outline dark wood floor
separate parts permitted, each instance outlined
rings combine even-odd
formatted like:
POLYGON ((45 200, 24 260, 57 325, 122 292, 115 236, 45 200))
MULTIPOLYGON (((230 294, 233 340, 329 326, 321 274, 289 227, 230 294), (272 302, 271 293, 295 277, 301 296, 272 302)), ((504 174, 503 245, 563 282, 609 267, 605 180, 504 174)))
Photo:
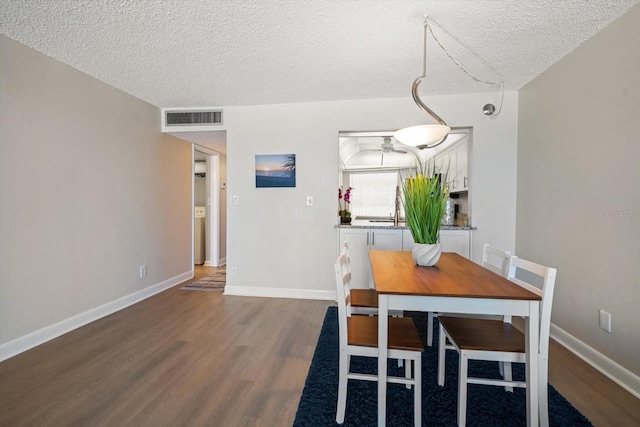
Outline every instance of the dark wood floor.
MULTIPOLYGON (((292 423, 328 302, 299 300, 224 296, 221 292, 181 291, 178 286, 0 363, 0 426, 247 426, 288 426, 292 423)), ((640 401, 558 345, 552 345, 549 381, 597 426, 640 426, 640 401)), ((208 273, 207 267, 197 267, 196 278, 208 273)))

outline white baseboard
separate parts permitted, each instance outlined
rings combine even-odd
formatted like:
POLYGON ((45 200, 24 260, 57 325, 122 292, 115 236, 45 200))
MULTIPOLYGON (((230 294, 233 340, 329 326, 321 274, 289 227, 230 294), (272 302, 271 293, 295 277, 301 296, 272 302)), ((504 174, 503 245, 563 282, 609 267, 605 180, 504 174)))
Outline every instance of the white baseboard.
POLYGON ((580 340, 553 324, 551 323, 550 336, 570 351, 636 397, 640 399, 640 377, 617 363, 580 340))
POLYGON ((245 286, 230 286, 225 286, 224 295, 245 296, 281 298, 306 299, 325 300, 336 301, 336 291, 326 291, 302 289, 280 288, 255 287, 245 286))
POLYGON ((213 262, 209 260, 205 260, 203 266, 210 267, 220 267, 226 264, 226 257, 220 259, 217 265, 213 265, 215 264, 213 262))
POLYGON ((191 270, 146 288, 71 317, 0 345, 0 362, 78 328, 143 300, 193 277, 193 270, 191 270))

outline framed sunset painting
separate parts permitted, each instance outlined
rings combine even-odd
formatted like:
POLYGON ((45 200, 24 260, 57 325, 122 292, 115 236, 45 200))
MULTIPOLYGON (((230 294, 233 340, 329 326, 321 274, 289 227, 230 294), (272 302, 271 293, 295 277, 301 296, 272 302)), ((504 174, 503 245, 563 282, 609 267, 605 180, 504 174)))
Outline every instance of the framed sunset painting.
POLYGON ((255 155, 255 166, 256 188, 279 187, 296 187, 296 154, 270 154, 268 155, 255 155))

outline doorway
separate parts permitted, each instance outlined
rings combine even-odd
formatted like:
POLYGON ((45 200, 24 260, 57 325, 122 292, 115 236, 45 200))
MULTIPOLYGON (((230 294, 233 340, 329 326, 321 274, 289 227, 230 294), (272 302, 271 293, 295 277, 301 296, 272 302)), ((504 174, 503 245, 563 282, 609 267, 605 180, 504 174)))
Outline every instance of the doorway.
POLYGON ((212 150, 194 145, 193 152, 193 232, 192 236, 193 248, 193 264, 213 267, 218 267, 223 264, 220 254, 220 180, 220 154, 212 150))

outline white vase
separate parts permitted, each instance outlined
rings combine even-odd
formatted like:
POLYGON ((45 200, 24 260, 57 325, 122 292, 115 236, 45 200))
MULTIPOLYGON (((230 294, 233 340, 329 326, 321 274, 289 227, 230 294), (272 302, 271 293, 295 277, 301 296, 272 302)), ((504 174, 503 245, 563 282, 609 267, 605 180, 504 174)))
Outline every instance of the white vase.
POLYGON ((434 266, 438 261, 440 257, 441 253, 440 243, 432 244, 422 244, 414 243, 412 247, 412 257, 415 262, 420 266, 434 266))

